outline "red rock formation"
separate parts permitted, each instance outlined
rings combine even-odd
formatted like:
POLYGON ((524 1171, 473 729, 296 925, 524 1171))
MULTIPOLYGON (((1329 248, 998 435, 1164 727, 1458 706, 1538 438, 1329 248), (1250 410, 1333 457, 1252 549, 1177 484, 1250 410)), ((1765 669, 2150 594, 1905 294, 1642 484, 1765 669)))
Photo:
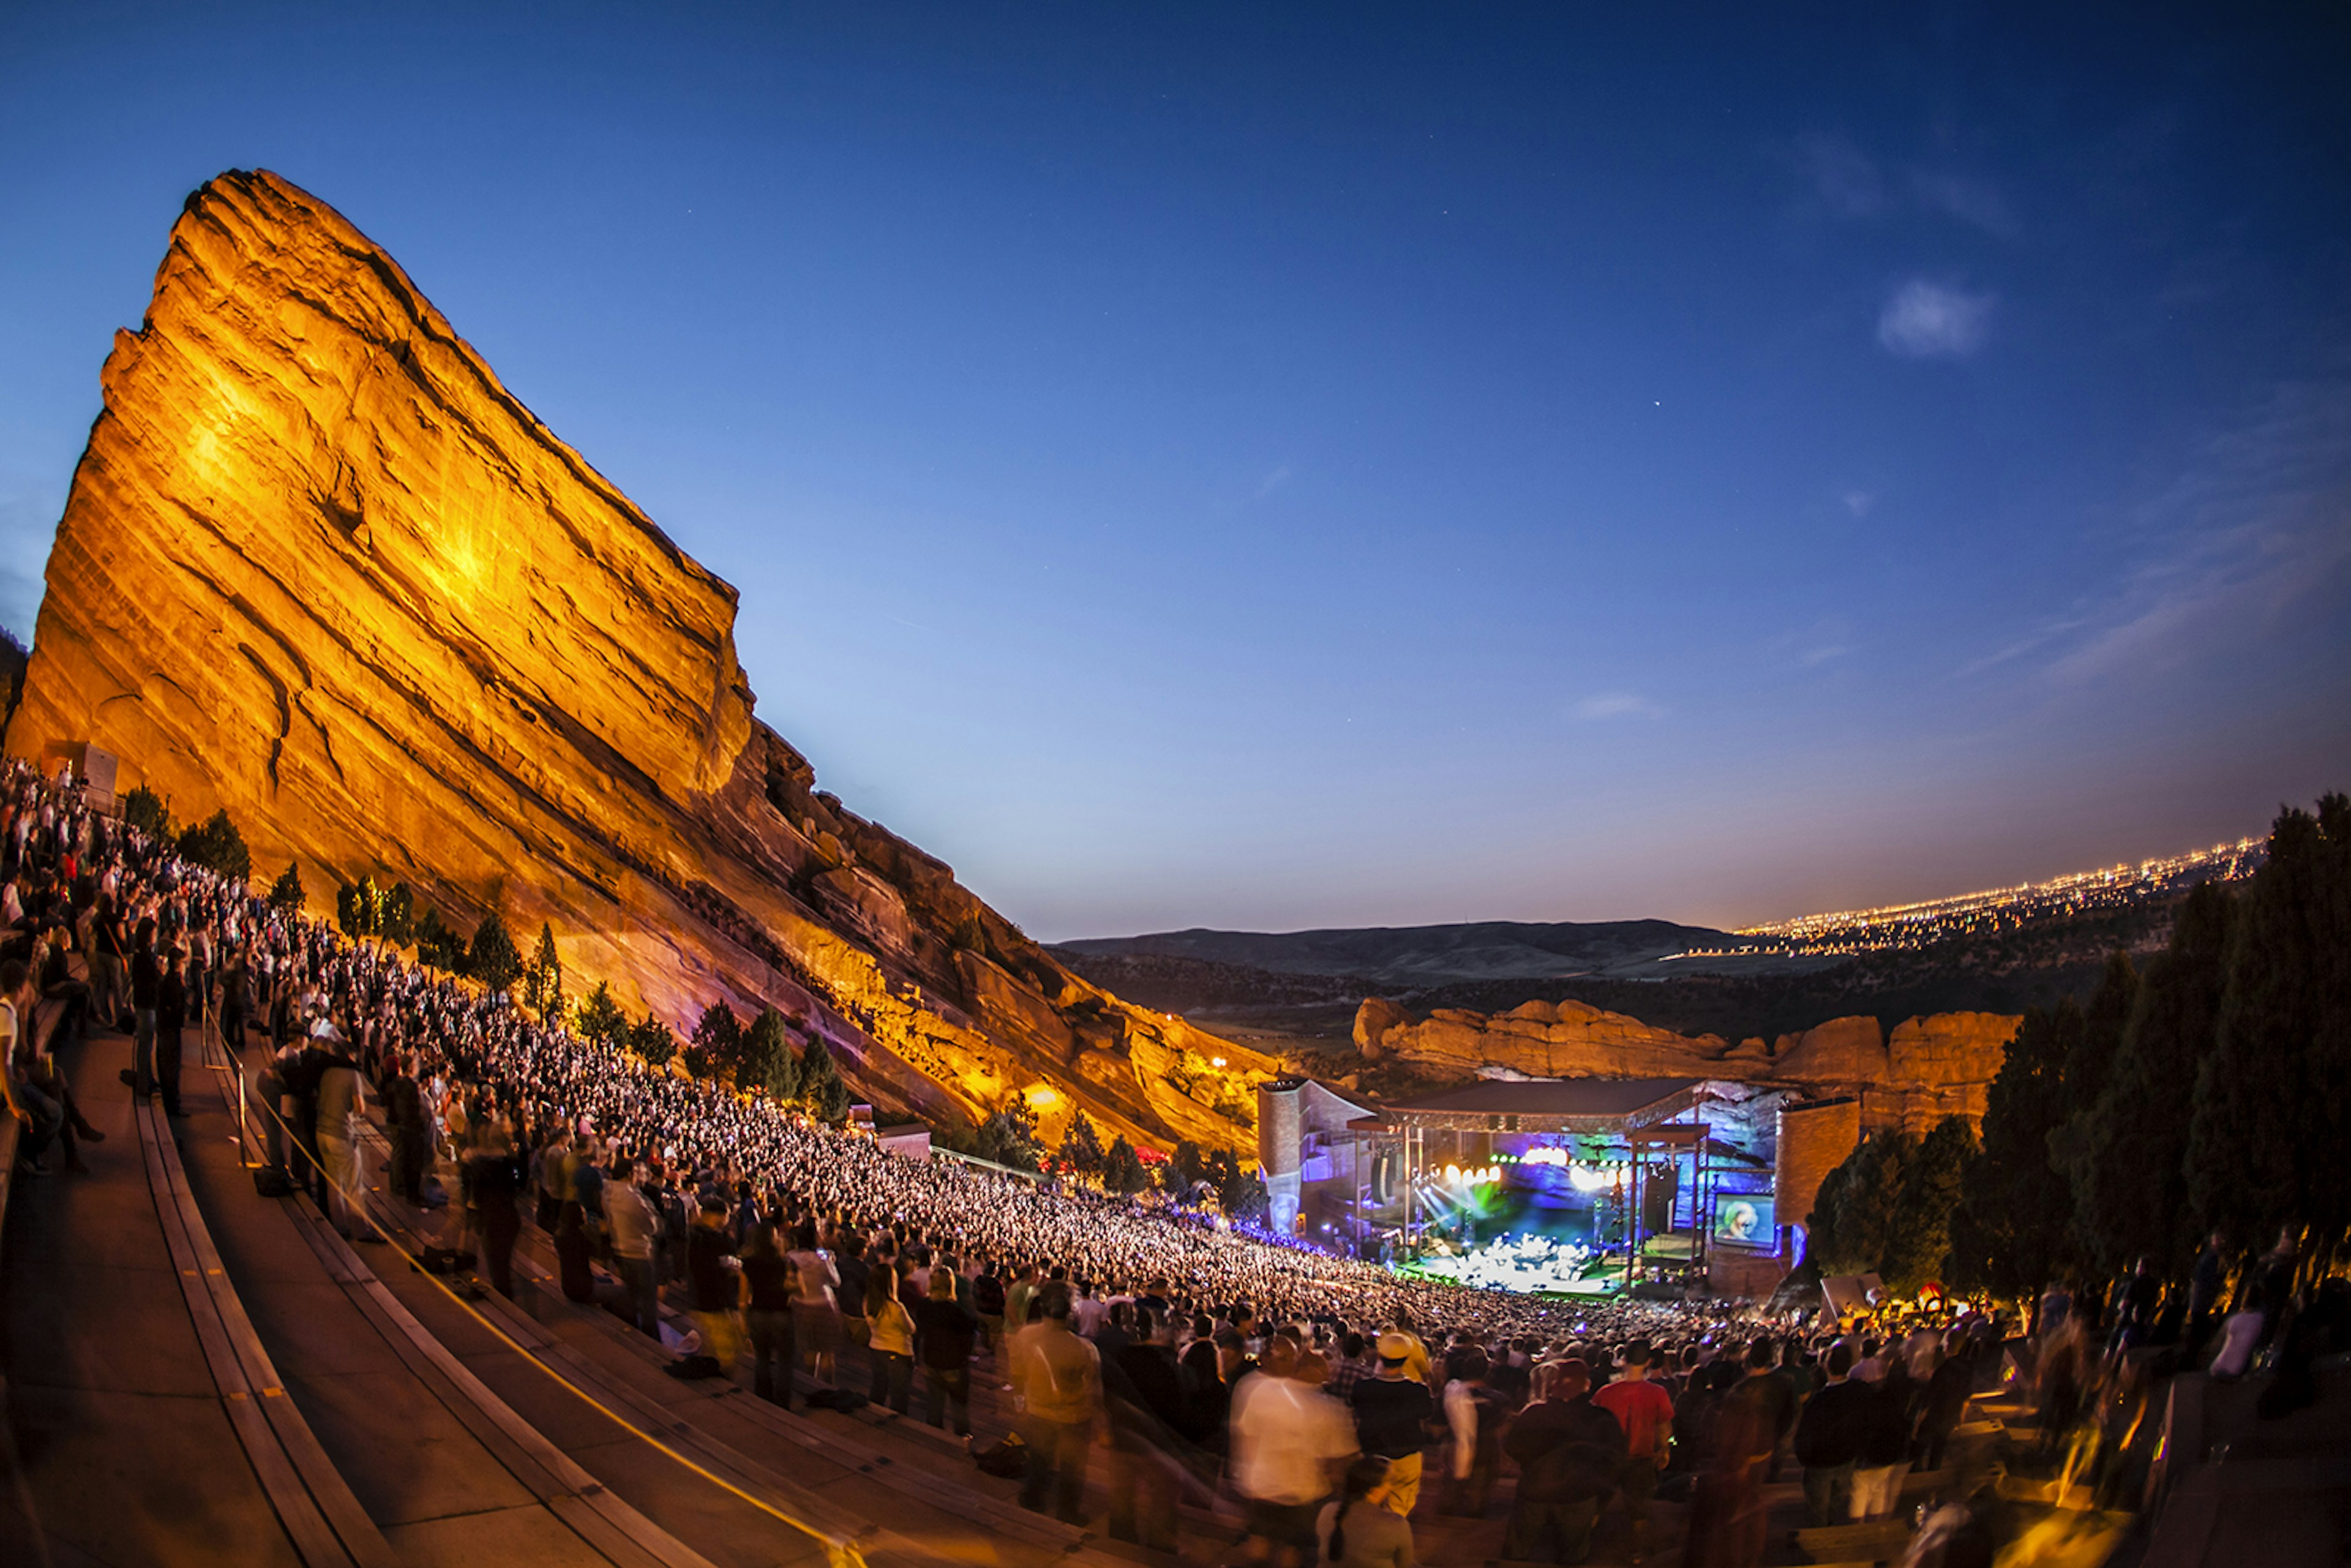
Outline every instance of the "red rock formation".
POLYGON ((299 857, 315 902, 362 873, 405 880, 457 923, 499 909, 523 943, 551 921, 567 966, 683 1029, 710 999, 774 1003, 835 1044, 852 1082, 935 1116, 974 1119, 1026 1092, 1053 1125, 1075 1104, 1140 1142, 1249 1145, 1249 1085, 1270 1061, 1086 985, 957 883, 949 867, 819 793, 808 761, 759 722, 733 643, 736 591, 704 570, 523 406, 385 253, 319 200, 269 173, 232 172, 194 193, 173 230, 145 322, 120 335, 103 372, 104 399, 58 529, 11 754, 86 740, 122 758, 122 788, 144 781, 190 819, 226 806, 264 864, 299 857))
POLYGON ((1468 1074, 1490 1066, 1537 1077, 1635 1076, 1692 1077, 1802 1088, 1809 1093, 1861 1095, 1867 1124, 1922 1127, 1951 1113, 1982 1115, 1984 1095, 2020 1020, 2016 1016, 1958 1013, 1907 1020, 1886 1038, 1874 1017, 1836 1019, 1769 1046, 1758 1038, 1730 1045, 1716 1035, 1687 1037, 1575 1001, 1530 1002, 1496 1016, 1440 1008, 1420 1020, 1387 998, 1371 998, 1361 1004, 1355 1024, 1355 1043, 1367 1059, 1392 1059, 1468 1074))

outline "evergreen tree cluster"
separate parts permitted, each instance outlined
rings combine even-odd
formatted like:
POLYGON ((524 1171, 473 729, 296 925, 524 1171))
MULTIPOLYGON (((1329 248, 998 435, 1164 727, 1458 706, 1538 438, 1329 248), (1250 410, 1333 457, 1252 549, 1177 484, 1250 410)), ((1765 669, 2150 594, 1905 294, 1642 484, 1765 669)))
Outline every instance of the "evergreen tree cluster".
POLYGON ((747 1025, 723 998, 705 1008, 684 1049, 684 1066, 693 1076, 730 1082, 740 1092, 763 1094, 779 1103, 799 1105, 819 1119, 836 1124, 846 1120, 853 1097, 832 1055, 820 1038, 803 1037, 781 1010, 768 1005, 747 1025))
POLYGON ((979 1126, 975 1152, 978 1157, 1013 1169, 1035 1172, 1042 1165, 1045 1152, 1039 1138, 1033 1112, 1023 1096, 1016 1095, 979 1126))
POLYGON ((1966 1116, 1943 1118, 1922 1141, 1899 1129, 1872 1134, 1823 1181, 1812 1216, 1807 1254, 1826 1274, 1876 1273, 1902 1293, 1914 1293, 1926 1282, 1945 1281, 1951 1247, 1951 1228, 1965 1174, 1977 1153, 1976 1135, 1966 1116))
POLYGON ((151 838, 171 843, 182 859, 242 883, 249 880, 252 871, 251 854, 226 810, 222 808, 203 822, 183 826, 175 821, 169 799, 142 785, 133 788, 121 799, 124 823, 139 829, 151 838))
POLYGON ((183 861, 206 868, 241 886, 252 877, 252 859, 248 849, 225 808, 202 823, 189 826, 177 835, 177 851, 183 861))
MULTIPOLYGON (((2304 1260, 2322 1270, 2342 1257, 2351 1224, 2351 798, 2331 793, 2311 812, 2289 808, 2276 819, 2263 868, 2235 890, 2206 883, 2184 901, 2168 946, 2140 970, 2116 953, 2087 1002, 2028 1011, 1990 1090, 1979 1152, 1966 1163, 1950 1231, 1952 1270, 1961 1281, 2018 1295, 2068 1275, 2111 1276, 2144 1255, 2167 1277, 2183 1276, 2205 1234, 2220 1229, 2239 1254, 2263 1249, 2282 1228, 2299 1235, 2304 1260)), ((1859 1249, 1823 1184, 1835 1264, 1859 1249)), ((1858 1180, 1841 1166, 1831 1182, 1858 1180)))
POLYGON ((172 836, 172 820, 168 798, 159 795, 143 784, 132 789, 124 795, 121 801, 122 820, 127 826, 140 831, 152 839, 168 839, 172 836))
POLYGON ((404 882, 382 888, 371 877, 362 877, 359 883, 338 888, 336 904, 336 923, 339 929, 356 943, 375 942, 391 946, 407 946, 414 938, 413 894, 404 882))

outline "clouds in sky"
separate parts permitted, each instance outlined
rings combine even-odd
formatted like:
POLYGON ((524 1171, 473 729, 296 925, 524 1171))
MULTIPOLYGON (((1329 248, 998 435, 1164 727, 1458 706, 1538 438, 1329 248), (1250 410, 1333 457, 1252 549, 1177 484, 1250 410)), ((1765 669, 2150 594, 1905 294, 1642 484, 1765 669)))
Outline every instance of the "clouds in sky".
POLYGON ((2351 584, 2351 383, 2296 382, 2281 385, 2261 408, 2193 448, 2172 483, 2137 511, 2134 531, 2143 542, 2137 559, 2113 578, 1959 672, 1965 678, 2019 660, 2052 685, 2085 687, 2119 677, 2155 676, 2266 642, 2287 619, 2315 627, 2341 624, 2351 584))
POLYGON ((1919 169, 1911 172, 1912 191, 1923 205, 2002 238, 2014 237, 2020 226, 2002 192, 1991 183, 1954 173, 1919 169))
POLYGON ((1877 325, 1877 340, 1882 347, 1901 357, 1922 359, 1964 359, 1977 352, 1985 339, 1996 300, 1990 293, 1971 293, 1917 277, 1900 286, 1884 305, 1877 325))
POLYGON ((2001 238, 2015 238, 2021 225, 2003 191, 1994 182, 1945 168, 1896 163, 1891 170, 1842 135, 1815 132, 1798 137, 1791 158, 1797 173, 1821 208, 1835 217, 1849 220, 1875 218, 1897 212, 1920 213, 1952 219, 2001 238))
POLYGON ((1656 704, 1637 695, 1625 692, 1612 692, 1591 695, 1575 704, 1572 711, 1576 719, 1589 722, 1657 714, 1661 711, 1656 704))
POLYGON ((1829 212, 1846 218, 1866 217, 1881 212, 1886 204, 1886 185, 1875 161, 1841 136, 1814 133, 1798 138, 1793 153, 1799 172, 1810 184, 1816 198, 1829 212))

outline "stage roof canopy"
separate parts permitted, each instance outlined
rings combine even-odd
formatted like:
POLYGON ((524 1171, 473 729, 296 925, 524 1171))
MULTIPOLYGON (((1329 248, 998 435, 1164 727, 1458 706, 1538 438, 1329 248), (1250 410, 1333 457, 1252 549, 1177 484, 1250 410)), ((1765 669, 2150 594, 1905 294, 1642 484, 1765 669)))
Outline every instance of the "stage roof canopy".
POLYGON ((1407 1126, 1495 1133, 1562 1131, 1594 1133, 1618 1132, 1662 1122, 1693 1107, 1701 1080, 1590 1078, 1556 1081, 1484 1081, 1452 1091, 1387 1103, 1379 1115, 1351 1125, 1398 1129, 1407 1126))

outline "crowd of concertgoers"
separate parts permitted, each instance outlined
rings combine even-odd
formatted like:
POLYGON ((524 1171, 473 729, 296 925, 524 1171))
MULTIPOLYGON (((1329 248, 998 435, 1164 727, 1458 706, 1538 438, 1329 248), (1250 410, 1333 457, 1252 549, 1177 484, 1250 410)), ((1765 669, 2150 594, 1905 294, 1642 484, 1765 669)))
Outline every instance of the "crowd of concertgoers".
MULTIPOLYGON (((96 1137, 54 1065, 53 1048, 97 1024, 127 1027, 135 1042, 126 1082, 177 1115, 184 1036, 214 1007, 220 1038, 259 1061, 267 1160, 357 1241, 377 1239, 363 1211, 366 1112, 381 1105, 388 1192, 439 1221, 433 1262, 473 1269, 488 1290, 513 1294, 513 1250, 527 1224, 550 1237, 562 1291, 662 1336, 664 1299, 693 1323, 672 1370, 683 1377, 747 1375, 759 1398, 875 1402, 969 1435, 976 1376, 1011 1396, 1018 1438, 982 1456, 1019 1473, 1024 1506, 1081 1519, 1090 1468, 1103 1465, 1113 1538, 1170 1548, 1182 1499, 1220 1490, 1242 1505, 1251 1563, 1411 1565, 1415 1511, 1488 1517, 1511 1472, 1505 1557, 1581 1562, 1606 1512, 1621 1511, 1636 1561, 1658 1497, 1688 1502, 1687 1563, 1754 1563, 1763 1546, 1762 1486, 1793 1469, 1813 1523, 1888 1518, 1909 1469, 1938 1469, 1970 1396, 1999 1376, 2005 1342, 1996 1320, 1958 1306, 1902 1322, 1768 1324, 1740 1306, 1545 1301, 1402 1280, 1370 1265, 1239 1236, 1200 1214, 1019 1180, 946 1159, 910 1160, 760 1100, 627 1059, 487 995, 266 903, 49 786, 20 764, 7 776, 0 912, 14 932, 0 974, 9 1104, 25 1121, 24 1169, 96 1137)), ((2114 1303, 2053 1291, 2007 1354, 2038 1375, 2052 1434, 2129 1406, 2117 1358, 2153 1306, 2126 1285, 2114 1303)), ((2198 1323, 2218 1318, 2220 1274, 2199 1271, 2198 1323)))

